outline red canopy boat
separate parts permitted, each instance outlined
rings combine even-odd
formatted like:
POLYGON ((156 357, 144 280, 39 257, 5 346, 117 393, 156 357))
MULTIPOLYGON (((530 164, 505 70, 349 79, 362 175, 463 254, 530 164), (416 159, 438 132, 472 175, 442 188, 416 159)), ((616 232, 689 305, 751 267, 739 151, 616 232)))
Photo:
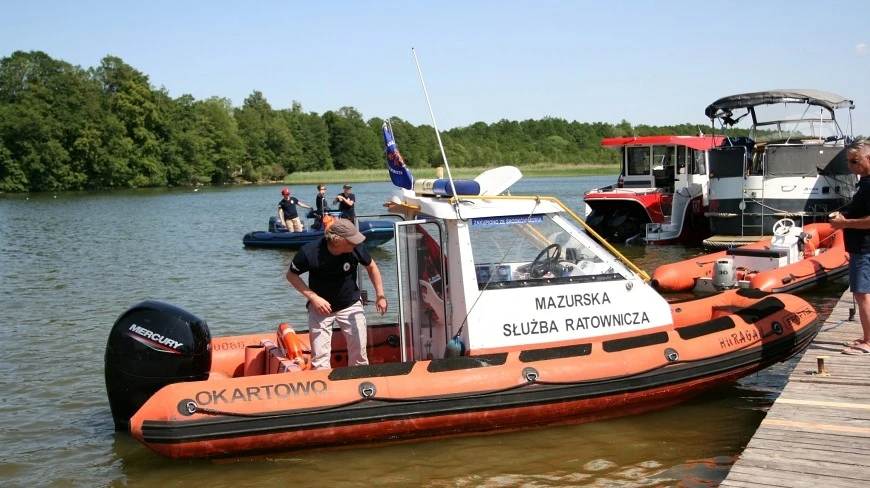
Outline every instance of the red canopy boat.
POLYGON ((705 216, 708 204, 708 150, 722 143, 723 136, 677 136, 662 136, 622 137, 603 139, 602 146, 621 150, 622 167, 617 184, 587 192, 584 198, 587 208, 586 222, 608 241, 618 242, 640 238, 651 244, 696 243, 709 236, 709 226, 705 216))

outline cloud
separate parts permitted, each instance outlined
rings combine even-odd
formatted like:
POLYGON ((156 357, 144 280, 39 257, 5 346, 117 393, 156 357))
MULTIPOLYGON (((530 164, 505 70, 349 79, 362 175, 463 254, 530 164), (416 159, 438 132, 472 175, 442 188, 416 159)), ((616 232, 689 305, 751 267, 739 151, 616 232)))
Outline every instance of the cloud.
POLYGON ((864 43, 860 43, 855 46, 854 51, 856 55, 863 55, 868 53, 868 45, 864 43))

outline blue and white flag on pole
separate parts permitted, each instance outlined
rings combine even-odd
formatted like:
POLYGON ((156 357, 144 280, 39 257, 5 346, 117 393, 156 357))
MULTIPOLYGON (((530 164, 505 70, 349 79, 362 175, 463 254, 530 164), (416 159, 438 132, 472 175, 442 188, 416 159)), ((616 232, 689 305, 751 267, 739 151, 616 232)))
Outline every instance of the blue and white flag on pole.
POLYGON ((383 134, 386 147, 387 167, 393 184, 399 187, 411 190, 413 186, 414 179, 409 169, 405 163, 398 149, 393 137, 392 132, 386 121, 383 125, 383 134))

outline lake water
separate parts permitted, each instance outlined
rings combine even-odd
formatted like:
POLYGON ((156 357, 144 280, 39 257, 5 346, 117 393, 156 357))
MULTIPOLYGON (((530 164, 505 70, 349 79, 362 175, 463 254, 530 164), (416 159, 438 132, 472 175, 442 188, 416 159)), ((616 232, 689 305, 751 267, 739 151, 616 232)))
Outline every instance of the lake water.
MULTIPOLYGON (((114 432, 104 386, 103 356, 110 327, 124 310, 146 298, 172 302, 208 321, 213 337, 273 330, 281 320, 304 325, 306 318, 303 301, 284 279, 293 251, 244 249, 240 238, 248 231, 264 230, 280 199, 279 185, 223 188, 141 190, 29 195, 0 195, 0 305, 5 352, 0 359, 0 486, 278 486, 302 483, 317 486, 621 486, 716 486, 749 440, 781 388, 794 362, 784 363, 676 407, 647 414, 587 424, 513 433, 328 452, 306 452, 216 461, 174 461, 156 455, 124 433, 114 432)), ((613 177, 530 178, 515 185, 513 194, 554 195, 581 214, 583 191, 613 183, 613 177)), ((658 265, 702 253, 701 249, 619 247, 631 259, 650 274, 658 265)), ((387 183, 354 183, 359 215, 383 213, 382 205, 390 187, 387 183)), ((806 295, 825 318, 847 286, 844 280, 821 287, 806 295)), ((372 251, 386 278, 396 271, 387 265, 393 253, 389 246, 372 251)), ((291 186, 294 196, 313 204, 315 187, 291 186)), ((328 185, 328 196, 341 192, 340 185, 328 185)))

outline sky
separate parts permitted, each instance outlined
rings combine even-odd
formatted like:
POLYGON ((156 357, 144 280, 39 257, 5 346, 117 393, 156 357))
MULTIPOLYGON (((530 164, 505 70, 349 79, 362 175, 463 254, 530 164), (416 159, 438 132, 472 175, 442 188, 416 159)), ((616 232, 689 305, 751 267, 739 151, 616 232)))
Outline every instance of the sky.
MULTIPOLYGON (((870 135, 870 1, 856 0, 623 1, 552 0, 320 1, 94 1, 0 0, 0 58, 18 51, 43 51, 53 58, 86 68, 97 67, 106 55, 115 56, 146 75, 153 87, 166 89, 172 98, 190 93, 194 98, 225 97, 238 107, 253 91, 260 91, 274 109, 290 108, 296 100, 305 112, 321 113, 351 105, 366 119, 398 117, 416 125, 433 125, 414 55, 419 62, 437 127, 442 130, 484 122, 555 117, 570 121, 664 125, 688 123, 710 129, 703 109, 718 98, 738 93, 787 88, 808 88, 836 93, 855 101, 851 125, 854 134, 870 135)), ((839 121, 848 133, 848 114, 839 121)))

